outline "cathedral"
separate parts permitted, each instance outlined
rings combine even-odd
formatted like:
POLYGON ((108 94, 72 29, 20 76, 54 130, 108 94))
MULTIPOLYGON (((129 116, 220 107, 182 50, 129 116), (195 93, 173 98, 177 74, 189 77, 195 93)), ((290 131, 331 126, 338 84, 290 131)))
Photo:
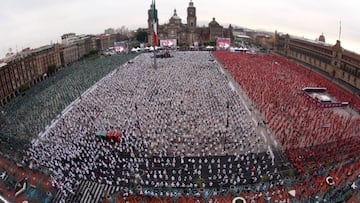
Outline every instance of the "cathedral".
MULTIPOLYGON (((193 45, 196 41, 200 46, 205 42, 216 40, 218 38, 233 38, 232 27, 230 24, 228 28, 224 28, 220 24, 216 22, 214 17, 207 27, 197 27, 197 21, 196 8, 191 0, 190 0, 189 5, 187 8, 187 13, 186 24, 183 24, 181 18, 177 14, 176 9, 174 10, 174 14, 170 18, 168 23, 161 25, 157 24, 157 31, 159 40, 168 39, 176 39, 178 45, 193 45)), ((153 29, 152 23, 153 21, 153 5, 150 5, 150 9, 148 11, 148 43, 152 45, 153 39, 153 35, 152 37, 153 29)), ((160 21, 158 19, 157 23, 160 21)))

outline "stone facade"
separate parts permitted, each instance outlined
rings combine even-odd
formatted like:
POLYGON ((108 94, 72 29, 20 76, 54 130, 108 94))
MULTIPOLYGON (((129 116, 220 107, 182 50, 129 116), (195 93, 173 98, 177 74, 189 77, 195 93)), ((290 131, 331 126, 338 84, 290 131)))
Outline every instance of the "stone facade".
POLYGON ((20 93, 20 88, 24 85, 29 87, 44 79, 50 65, 54 65, 58 68, 62 66, 60 54, 60 44, 53 44, 40 47, 32 50, 29 48, 25 49, 20 52, 10 56, 1 60, 0 67, 0 105, 3 105, 20 93))
MULTIPOLYGON (((95 36, 91 35, 77 35, 74 33, 66 33, 61 36, 62 41, 62 45, 63 47, 67 47, 68 46, 73 47, 73 43, 74 44, 77 46, 78 58, 82 58, 84 55, 88 53, 92 50, 96 48, 96 46, 94 46, 92 38, 95 38, 95 36)), ((62 49, 65 50, 67 49, 62 49)))
POLYGON ((61 66, 60 50, 60 46, 59 44, 55 44, 53 45, 49 45, 45 46, 32 50, 36 58, 37 66, 37 73, 38 77, 42 77, 44 74, 48 72, 48 67, 51 65, 55 65, 56 67, 57 68, 61 66))
POLYGON ((117 41, 117 34, 102 34, 97 36, 96 37, 96 45, 97 49, 102 51, 106 50, 110 47, 113 47, 115 42, 117 41))
MULTIPOLYGON (((215 21, 215 17, 209 24, 208 27, 197 27, 197 19, 196 8, 191 0, 187 9, 187 13, 186 24, 183 24, 181 18, 177 14, 176 10, 174 10, 174 15, 170 18, 168 23, 161 25, 157 24, 158 32, 158 36, 159 40, 166 39, 177 39, 177 44, 189 45, 193 45, 195 41, 201 44, 208 41, 212 40, 216 40, 218 37, 233 38, 231 25, 227 28, 225 28, 215 21)), ((148 13, 148 43, 153 45, 153 24, 152 26, 153 18, 153 7, 151 4, 148 13)))
POLYGON ((85 45, 85 40, 84 38, 80 38, 75 41, 75 42, 77 46, 78 50, 79 58, 81 58, 86 54, 85 45))
POLYGON ((59 45, 50 45, 31 50, 28 48, 20 52, 13 55, 2 60, 0 67, 0 105, 4 105, 13 98, 20 93, 22 86, 30 87, 40 81, 44 79, 44 74, 48 72, 48 66, 53 64, 57 67, 61 66, 59 45))
POLYGON ((61 61, 62 65, 66 66, 78 60, 79 60, 79 55, 78 46, 76 44, 73 44, 65 46, 63 45, 61 48, 60 57, 61 55, 61 61))
POLYGON ((28 52, 18 54, 9 61, 0 66, 0 105, 3 105, 11 99, 20 93, 20 87, 25 84, 30 86, 36 83, 38 80, 36 72, 36 59, 33 53, 28 52))
MULTIPOLYGON (((276 32, 275 35, 275 51, 286 56, 316 67, 322 70, 327 73, 330 77, 339 79, 360 90, 360 55, 347 50, 341 47, 340 41, 338 40, 335 45, 330 45, 320 41, 309 40, 302 38, 293 37, 287 34, 280 34, 276 32)), ((325 42, 325 37, 323 37, 323 38, 325 42)))
MULTIPOLYGON (((6 58, 0 59, 0 105, 3 105, 20 93, 20 90, 23 85, 27 86, 31 86, 44 79, 49 71, 49 66, 54 64, 57 69, 58 67, 65 66, 78 60, 92 50, 97 48, 97 40, 96 36, 90 35, 82 35, 78 36, 74 33, 68 33, 61 36, 62 44, 55 44, 43 46, 35 49, 27 48, 18 53, 9 55, 6 58)), ((113 44, 116 39, 116 35, 110 35, 112 36, 100 37, 100 48, 106 49, 113 45, 113 44)))

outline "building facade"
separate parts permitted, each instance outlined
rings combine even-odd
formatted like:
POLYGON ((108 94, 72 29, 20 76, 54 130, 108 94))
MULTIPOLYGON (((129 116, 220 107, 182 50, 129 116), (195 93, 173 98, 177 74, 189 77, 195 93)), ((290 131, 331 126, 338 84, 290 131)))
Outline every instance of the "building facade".
POLYGON ((48 66, 53 65, 57 67, 61 66, 60 58, 60 54, 59 45, 48 45, 32 50, 29 48, 25 49, 20 52, 6 58, 2 60, 0 67, 0 105, 4 105, 20 93, 22 89, 26 89, 32 86, 40 81, 44 79, 44 74, 48 72, 48 66))
POLYGON ((26 85, 31 86, 37 82, 36 65, 36 59, 33 53, 23 53, 19 54, 15 57, 6 63, 3 63, 0 67, 0 104, 3 105, 20 93, 20 89, 22 85, 26 85))
POLYGON ((61 45, 57 44, 40 47, 32 50, 29 48, 25 49, 20 52, 1 60, 3 61, 0 65, 0 105, 4 105, 20 93, 22 88, 28 88, 39 82, 43 80, 46 73, 48 73, 48 67, 53 64, 57 69, 62 65, 61 61, 60 52, 60 46, 61 45))
POLYGON ((58 68, 62 65, 61 63, 60 50, 60 45, 59 44, 55 44, 51 45, 48 45, 40 47, 31 51, 34 53, 36 60, 37 65, 36 68, 37 68, 36 72, 38 77, 43 77, 44 74, 48 72, 48 67, 52 65, 55 65, 57 69, 58 68))
MULTIPOLYGON (((159 40, 166 39, 176 39, 178 44, 187 45, 194 45, 194 42, 201 44, 208 41, 215 40, 220 37, 223 38, 229 38, 233 39, 232 33, 232 29, 231 25, 227 28, 225 28, 215 21, 215 17, 208 25, 208 27, 197 27, 197 17, 196 8, 191 0, 187 9, 186 24, 182 23, 182 20, 177 14, 176 8, 173 14, 169 20, 169 22, 161 25, 159 25, 159 19, 157 22, 157 31, 159 40)), ((148 43, 151 44, 153 43, 153 5, 150 5, 150 9, 148 11, 148 43)))
POLYGON ((85 36, 84 37, 84 43, 85 53, 87 54, 93 50, 97 48, 93 45, 92 37, 93 38, 95 38, 95 36, 91 35, 87 35, 85 36))
MULTIPOLYGON (((73 48, 74 43, 75 44, 78 50, 77 49, 78 55, 78 59, 84 57, 84 55, 88 54, 91 50, 96 49, 96 47, 93 43, 93 38, 95 38, 95 36, 91 35, 77 35, 74 33, 66 33, 61 36, 62 41, 61 45, 63 46, 61 47, 68 47, 73 48)), ((68 49, 62 49, 65 51, 68 49)))
POLYGON ((76 44, 71 44, 69 45, 62 45, 61 47, 60 54, 61 58, 61 62, 63 66, 66 66, 78 60, 79 60, 79 53, 78 48, 76 44))
POLYGON ((92 38, 92 42, 88 42, 90 43, 94 43, 95 48, 101 51, 105 51, 110 48, 113 47, 115 42, 120 42, 125 40, 124 37, 124 35, 120 33, 117 33, 113 34, 100 34, 93 37, 95 38, 92 38))
POLYGON ((322 34, 321 41, 314 41, 301 38, 293 37, 287 34, 280 34, 275 31, 275 51, 281 54, 305 63, 316 67, 327 73, 331 77, 339 79, 356 88, 360 90, 360 55, 347 50, 341 47, 340 41, 338 40, 335 45, 331 45, 324 43, 325 38, 322 34))
POLYGON ((103 51, 109 49, 111 47, 113 47, 115 42, 117 41, 116 34, 102 34, 97 36, 96 37, 96 45, 97 49, 103 51))
MULTIPOLYGON (((27 48, 16 54, 10 54, 6 57, 0 60, 0 105, 4 105, 21 92, 21 90, 28 88, 46 78, 47 73, 50 73, 49 67, 54 65, 57 70, 60 66, 65 66, 78 60, 86 54, 97 48, 96 40, 96 36, 92 35, 81 35, 79 36, 74 33, 68 33, 61 36, 62 42, 61 44, 52 44, 33 49, 27 48)), ((106 46, 112 46, 116 37, 105 38, 105 39, 102 43, 106 46)))

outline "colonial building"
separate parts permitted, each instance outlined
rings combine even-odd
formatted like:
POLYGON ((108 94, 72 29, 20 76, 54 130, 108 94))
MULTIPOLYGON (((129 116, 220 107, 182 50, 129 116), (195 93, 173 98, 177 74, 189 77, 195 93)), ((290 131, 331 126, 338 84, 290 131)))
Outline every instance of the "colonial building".
POLYGON ((3 59, 0 65, 0 105, 3 105, 20 93, 21 88, 29 87, 35 84, 43 79, 43 75, 47 70, 47 68, 45 72, 41 72, 44 70, 43 65, 53 60, 47 58, 46 56, 41 57, 39 54, 42 55, 45 53, 41 53, 40 49, 34 50, 29 49, 31 48, 26 48, 20 52, 7 57, 3 59), (41 62, 42 66, 40 68, 37 64, 41 62))
MULTIPOLYGON (((77 35, 74 33, 66 33, 61 36, 62 42, 62 47, 64 47, 63 51, 64 50, 67 51, 66 47, 74 48, 73 47, 75 44, 78 50, 77 51, 78 59, 83 57, 84 55, 88 53, 92 50, 96 48, 93 44, 92 38, 95 36, 89 35, 77 35)), ((76 56, 71 56, 71 58, 74 58, 76 56)), ((73 50, 72 53, 75 53, 73 50)))
POLYGON ((110 47, 113 47, 115 42, 117 41, 117 34, 101 34, 96 36, 96 45, 97 49, 102 51, 106 50, 110 47))
POLYGON ((51 65, 55 65, 57 68, 61 66, 60 53, 60 45, 58 44, 44 46, 36 49, 31 50, 30 48, 25 49, 20 52, 2 59, 0 65, 0 105, 3 105, 20 93, 21 89, 29 87, 44 79, 44 74, 48 72, 48 67, 51 65))
MULTIPOLYGON (((89 35, 81 35, 79 36, 74 33, 68 33, 61 36, 62 44, 55 44, 47 45, 34 49, 27 48, 16 54, 10 54, 6 57, 0 60, 0 105, 3 105, 20 93, 22 89, 29 87, 44 79, 49 71, 50 66, 55 65, 56 69, 60 67, 76 61, 87 53, 96 48, 96 40, 95 36, 89 35)), ((106 45, 107 47, 111 45, 115 39, 113 36, 106 45)))
MULTIPOLYGON (((173 14, 169 20, 169 22, 162 25, 157 25, 158 30, 157 31, 159 40, 166 39, 176 39, 178 44, 193 45, 195 41, 201 44, 211 40, 215 40, 220 37, 223 38, 233 38, 231 25, 227 28, 223 28, 214 18, 208 25, 208 27, 197 27, 197 19, 196 8, 191 0, 187 9, 186 25, 182 23, 182 20, 177 14, 176 8, 173 14)), ((153 43, 153 5, 150 5, 150 9, 148 11, 148 43, 151 44, 153 43)))
POLYGON ((78 60, 79 60, 79 53, 78 46, 75 44, 71 44, 69 45, 62 45, 60 50, 61 62, 63 66, 67 66, 67 65, 72 63, 78 60))
POLYGON ((34 55, 30 51, 26 50, 13 56, 0 65, 0 105, 3 105, 18 94, 21 86, 25 84, 31 86, 37 82, 36 65, 36 59, 34 55))
POLYGON ((294 37, 287 34, 280 34, 275 31, 275 51, 286 56, 316 67, 324 71, 331 77, 339 79, 360 90, 360 55, 347 50, 341 47, 340 41, 338 40, 335 45, 332 45, 324 43, 325 38, 322 34, 319 38, 319 41, 307 40, 308 39, 294 37))
POLYGON ((31 51, 34 53, 36 60, 37 65, 36 68, 36 72, 38 77, 42 77, 43 75, 44 74, 48 72, 48 67, 51 65, 55 65, 57 69, 58 68, 63 64, 61 64, 60 51, 60 45, 59 44, 55 44, 51 45, 48 45, 40 47, 31 51))

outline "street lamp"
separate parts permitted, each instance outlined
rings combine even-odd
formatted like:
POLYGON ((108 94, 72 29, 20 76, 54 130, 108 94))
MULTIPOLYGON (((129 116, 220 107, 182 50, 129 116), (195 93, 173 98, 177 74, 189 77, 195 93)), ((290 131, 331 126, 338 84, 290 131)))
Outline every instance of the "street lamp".
POLYGON ((227 105, 226 109, 227 108, 226 118, 226 122, 225 131, 223 139, 223 150, 225 153, 226 149, 225 147, 226 141, 226 135, 228 131, 229 123, 229 117, 228 119, 229 115, 229 108, 230 104, 228 99, 226 103, 227 105))

